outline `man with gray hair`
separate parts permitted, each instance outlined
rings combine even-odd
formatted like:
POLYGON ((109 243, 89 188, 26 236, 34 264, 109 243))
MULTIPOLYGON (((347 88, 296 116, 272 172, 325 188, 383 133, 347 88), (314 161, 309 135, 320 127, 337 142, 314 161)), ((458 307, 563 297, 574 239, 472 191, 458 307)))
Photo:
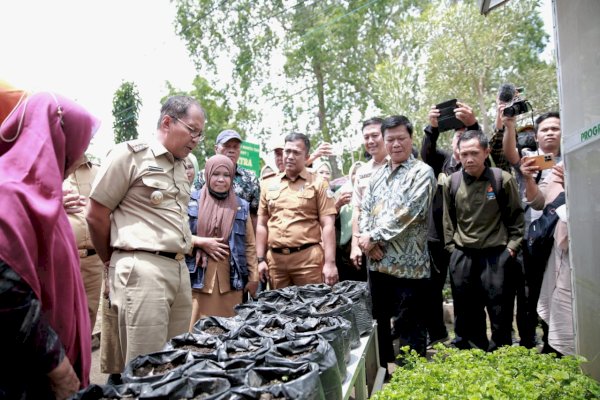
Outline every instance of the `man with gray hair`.
POLYGON ((168 99, 162 107, 155 140, 134 140, 118 144, 110 153, 99 170, 91 191, 87 219, 93 245, 105 266, 110 294, 107 306, 116 310, 118 323, 107 333, 103 324, 102 336, 118 338, 111 361, 107 359, 102 371, 108 373, 121 373, 126 363, 139 355, 161 350, 168 339, 188 331, 192 305, 189 274, 183 254, 189 254, 197 239, 192 236, 187 221, 187 208, 190 198, 190 189, 185 170, 185 160, 202 138, 205 122, 205 112, 195 99, 185 96, 175 96, 168 99))

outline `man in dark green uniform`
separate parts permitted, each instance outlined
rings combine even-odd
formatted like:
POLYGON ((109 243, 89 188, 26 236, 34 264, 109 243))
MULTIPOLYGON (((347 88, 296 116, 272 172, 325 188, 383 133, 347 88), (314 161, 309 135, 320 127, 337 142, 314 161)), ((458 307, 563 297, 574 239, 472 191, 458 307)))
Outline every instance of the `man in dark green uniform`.
POLYGON ((455 173, 460 175, 460 186, 452 188, 452 175, 444 184, 444 213, 443 217, 444 235, 447 250, 452 253, 449 266, 455 307, 455 329, 458 333, 455 343, 458 348, 476 347, 485 350, 493 350, 501 346, 512 344, 511 331, 513 312, 514 292, 512 274, 515 267, 515 257, 520 247, 523 235, 524 219, 516 180, 508 172, 487 168, 484 163, 490 151, 487 137, 480 131, 471 130, 463 134, 458 141, 459 155, 463 170, 455 173), (490 318, 492 335, 490 342, 487 337, 485 311, 485 307, 490 318), (495 178, 501 174, 500 182, 495 178))

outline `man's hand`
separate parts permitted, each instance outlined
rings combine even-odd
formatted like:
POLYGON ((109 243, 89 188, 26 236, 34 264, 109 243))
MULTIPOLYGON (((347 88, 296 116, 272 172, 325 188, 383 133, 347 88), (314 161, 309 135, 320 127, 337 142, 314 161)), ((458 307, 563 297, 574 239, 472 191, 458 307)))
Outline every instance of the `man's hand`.
POLYGON ((379 244, 375 244, 372 249, 371 249, 367 255, 370 258, 376 261, 377 261, 381 260, 384 256, 384 252, 380 245, 379 244))
POLYGON ((375 245, 375 243, 371 242, 371 239, 370 234, 366 233, 367 234, 362 234, 358 239, 358 244, 362 251, 368 254, 370 251, 375 245))
POLYGON ((359 246, 352 244, 351 249, 350 258, 355 269, 359 270, 361 269, 362 261, 362 254, 363 254, 359 246))
POLYGON ((560 163, 552 167, 552 172, 556 177, 556 181, 562 185, 564 187, 564 163, 560 163))
POLYGON ((251 297, 254 298, 256 297, 256 293, 258 288, 258 281, 251 281, 247 283, 245 287, 245 290, 248 291, 251 297))
POLYGON ((331 144, 323 141, 311 155, 311 158, 313 161, 318 158, 321 157, 325 156, 329 156, 333 154, 333 149, 331 144))
POLYGON ((524 178, 532 181, 539 171, 540 170, 538 166, 533 165, 535 162, 535 158, 526 157, 521 159, 521 163, 520 170, 524 178))
POLYGON ((505 116, 503 112, 506 105, 502 104, 499 108, 500 111, 502 116, 502 120, 503 124, 507 131, 508 132, 505 133, 516 132, 516 116, 505 116))
POLYGON ((270 278, 268 269, 268 265, 266 261, 262 261, 258 263, 258 272, 260 281, 266 283, 268 282, 270 278))
POLYGON ((474 125, 477 121, 472 108, 468 105, 464 103, 457 102, 457 108, 454 109, 455 117, 460 121, 467 127, 474 125))
POLYGON ((84 197, 76 193, 72 193, 72 189, 63 189, 62 194, 63 192, 63 206, 67 214, 73 214, 82 212, 87 203, 85 195, 84 197))
POLYGON ((438 126, 438 119, 440 115, 440 111, 435 105, 430 108, 429 115, 429 121, 431 126, 435 128, 439 127, 438 126))
POLYGON ((350 202, 352 198, 352 192, 345 192, 340 195, 336 200, 335 207, 339 214, 339 212, 341 208, 342 207, 350 202))
POLYGON ((51 389, 55 395, 56 399, 60 400, 69 398, 79 390, 80 382, 68 358, 65 356, 61 362, 51 371, 47 375, 50 381, 51 389))
POLYGON ((196 246, 201 248, 209 257, 216 261, 223 261, 227 258, 229 249, 227 244, 223 243, 223 238, 217 238, 197 237, 198 239, 196 246))
POLYGON ((335 264, 336 263, 328 263, 326 262, 323 267, 322 273, 324 282, 329 285, 332 286, 337 283, 339 279, 338 274, 337 268, 335 264))
POLYGON ((516 253, 513 249, 509 248, 507 248, 507 250, 509 253, 509 254, 512 258, 516 257, 516 253))

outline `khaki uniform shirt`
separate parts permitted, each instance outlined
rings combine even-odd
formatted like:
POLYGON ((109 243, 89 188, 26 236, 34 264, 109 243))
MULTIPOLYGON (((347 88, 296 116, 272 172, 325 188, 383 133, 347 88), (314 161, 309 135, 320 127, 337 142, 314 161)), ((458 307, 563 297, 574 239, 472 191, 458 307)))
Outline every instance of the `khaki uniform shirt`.
POLYGON ((112 211, 111 234, 110 243, 112 247, 127 250, 139 250, 160 251, 190 254, 192 246, 191 235, 188 222, 187 206, 190 198, 190 186, 185 171, 184 161, 176 158, 161 144, 155 140, 147 142, 136 140, 116 145, 103 164, 94 183, 90 197, 112 211))
MULTIPOLYGON (((71 193, 78 194, 87 198, 89 197, 94 179, 100 168, 87 159, 63 182, 63 189, 71 189, 71 193)), ((94 249, 85 217, 85 209, 80 212, 72 214, 67 214, 70 223, 74 233, 78 249, 94 249)))
POLYGON ((375 163, 374 159, 369 160, 367 163, 358 168, 356 172, 356 178, 353 187, 352 206, 360 208, 362 203, 362 202, 365 191, 369 184, 372 175, 382 167, 386 165, 388 159, 387 157, 380 163, 375 163))
POLYGON ((309 171, 305 168, 294 181, 290 180, 284 172, 262 182, 258 215, 265 215, 269 218, 267 223, 268 235, 268 246, 272 248, 279 248, 298 247, 305 244, 321 242, 321 228, 319 216, 336 215, 336 210, 332 192, 329 188, 329 184, 318 175, 309 171))

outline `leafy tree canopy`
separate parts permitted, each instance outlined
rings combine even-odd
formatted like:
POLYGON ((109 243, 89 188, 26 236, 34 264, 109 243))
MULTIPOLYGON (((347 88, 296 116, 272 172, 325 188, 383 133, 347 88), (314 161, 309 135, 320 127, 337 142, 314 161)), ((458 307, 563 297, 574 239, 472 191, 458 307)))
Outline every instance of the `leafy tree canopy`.
POLYGON ((138 135, 137 127, 138 123, 139 110, 142 104, 137 87, 134 82, 125 81, 118 88, 113 97, 113 109, 112 111, 114 119, 113 126, 115 138, 115 143, 119 143, 130 140, 137 139, 138 135))

